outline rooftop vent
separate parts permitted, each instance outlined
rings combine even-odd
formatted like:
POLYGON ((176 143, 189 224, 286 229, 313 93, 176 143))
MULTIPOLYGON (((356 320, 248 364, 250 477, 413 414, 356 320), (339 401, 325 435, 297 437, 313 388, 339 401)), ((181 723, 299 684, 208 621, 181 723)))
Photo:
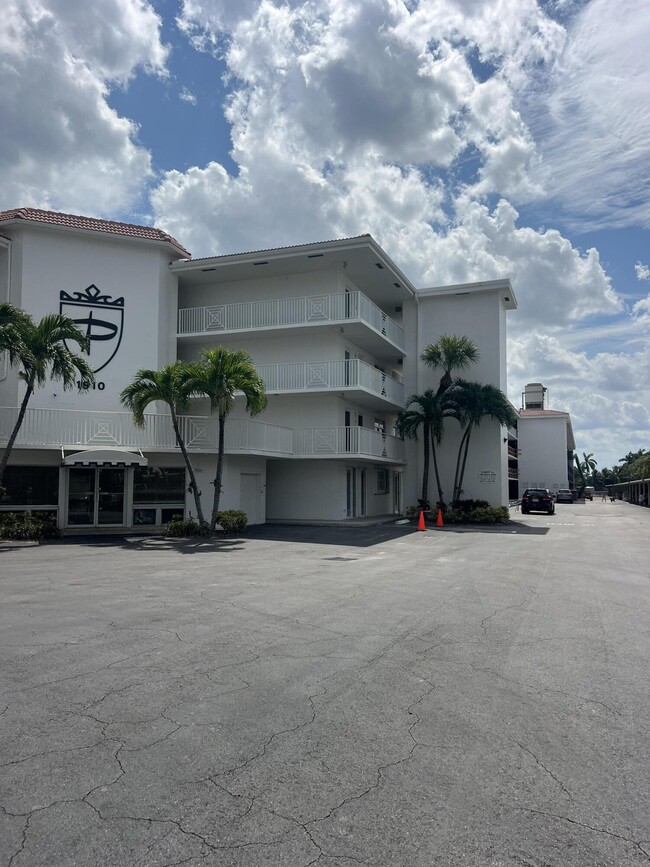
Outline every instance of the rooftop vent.
POLYGON ((540 383, 527 383, 523 395, 523 409, 545 409, 546 397, 547 389, 540 383))

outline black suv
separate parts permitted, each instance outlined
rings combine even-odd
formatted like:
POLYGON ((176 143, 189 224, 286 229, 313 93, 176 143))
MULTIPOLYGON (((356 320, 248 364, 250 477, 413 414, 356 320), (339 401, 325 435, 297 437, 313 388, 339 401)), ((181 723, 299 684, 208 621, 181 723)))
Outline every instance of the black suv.
POLYGON ((538 488, 530 488, 525 491, 522 497, 521 504, 521 513, 526 514, 532 511, 541 511, 546 512, 552 516, 555 512, 555 502, 552 494, 548 489, 538 488))

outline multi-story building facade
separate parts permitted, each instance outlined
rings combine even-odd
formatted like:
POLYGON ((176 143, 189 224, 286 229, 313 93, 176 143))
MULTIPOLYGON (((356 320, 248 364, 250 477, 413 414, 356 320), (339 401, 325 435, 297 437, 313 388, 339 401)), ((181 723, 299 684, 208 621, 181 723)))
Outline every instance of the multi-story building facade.
POLYGON ((561 488, 573 488, 573 455, 575 448, 575 441, 569 413, 548 409, 546 405, 547 399, 547 389, 540 383, 530 383, 525 386, 518 422, 518 451, 519 495, 522 495, 526 488, 539 487, 547 488, 553 492, 561 488))
MULTIPOLYGON (((243 400, 237 400, 227 423, 222 508, 243 508, 252 523, 301 520, 336 521, 365 516, 398 515, 418 497, 422 469, 421 444, 400 440, 395 433, 395 421, 408 396, 436 383, 436 376, 418 360, 421 350, 444 333, 465 334, 476 342, 481 356, 470 377, 506 389, 505 312, 517 305, 508 280, 417 290, 370 236, 194 260, 176 240, 156 229, 30 209, 0 212, 0 296, 25 309, 35 318, 58 311, 75 318, 91 337, 90 362, 97 380, 91 392, 65 391, 54 381, 34 395, 10 462, 1 508, 55 508, 61 528, 158 526, 177 513, 192 513, 193 505, 166 408, 152 406, 144 429, 137 429, 119 402, 120 392, 139 368, 158 368, 174 359, 197 359, 203 349, 219 345, 248 351, 265 383, 269 400, 266 411, 254 420, 246 416, 243 400)), ((484 422, 470 456, 465 493, 499 504, 508 502, 507 441, 497 423, 484 422)), ((218 428, 206 402, 196 401, 192 413, 181 420, 207 512, 211 504, 218 428)), ((22 384, 4 360, 0 369, 0 448, 6 441, 21 402, 22 384)), ((444 439, 441 460, 450 492, 457 430, 444 439)))

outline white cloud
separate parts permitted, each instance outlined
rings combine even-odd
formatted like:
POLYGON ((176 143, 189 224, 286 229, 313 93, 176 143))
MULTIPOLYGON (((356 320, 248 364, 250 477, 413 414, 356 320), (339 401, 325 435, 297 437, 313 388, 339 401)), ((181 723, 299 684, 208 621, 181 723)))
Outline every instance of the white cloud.
POLYGON ((179 98, 183 101, 188 103, 192 105, 197 105, 197 98, 187 87, 182 87, 179 93, 179 98))
POLYGON ((635 302, 632 308, 632 316, 638 323, 650 326, 650 294, 644 299, 635 302))
POLYGON ((638 280, 650 280, 650 266, 643 264, 639 261, 635 264, 635 269, 636 275, 638 280))
POLYGON ((164 76, 167 50, 160 41, 160 19, 144 0, 113 0, 85 5, 83 13, 65 0, 7 0, 0 21, 0 67, 3 83, 0 93, 0 114, 3 119, 3 134, 0 138, 0 167, 3 177, 0 207, 28 205, 108 215, 127 211, 137 200, 145 182, 152 174, 150 153, 136 144, 137 128, 132 121, 118 116, 106 103, 109 85, 125 85, 138 68, 164 76))
POLYGON ((575 220, 584 226, 588 219, 593 226, 650 225, 650 176, 647 170, 650 154, 650 21, 646 0, 590 0, 578 14, 570 27, 564 52, 556 67, 550 93, 539 87, 530 90, 524 115, 532 126, 542 157, 537 178, 575 220))
POLYGON ((222 2, 184 4, 184 26, 216 43, 228 32, 228 48, 224 55, 234 83, 226 115, 232 126, 232 156, 240 170, 235 179, 216 163, 166 175, 152 196, 156 220, 198 255, 371 232, 415 282, 430 285, 511 275, 520 302, 519 327, 558 327, 579 318, 619 312, 622 308, 593 249, 582 255, 556 230, 539 231, 518 225, 518 214, 504 197, 492 210, 480 200, 495 191, 516 198, 540 194, 528 171, 535 158, 535 145, 515 105, 516 70, 558 56, 565 31, 545 16, 533 0, 503 0, 499 3, 421 2, 412 13, 398 0, 323 0, 313 3, 275 4, 265 0, 230 15, 222 2), (481 163, 476 183, 464 186, 457 174, 471 148, 481 163), (497 70, 483 82, 471 71, 476 52, 497 70))
POLYGON ((533 335, 523 335, 509 340, 509 395, 516 406, 521 406, 521 395, 527 382, 542 382, 548 389, 548 408, 570 412, 579 451, 593 452, 601 467, 615 465, 620 456, 647 445, 650 422, 650 351, 647 342, 640 351, 629 353, 598 353, 590 358, 585 352, 567 350, 564 338, 533 335))

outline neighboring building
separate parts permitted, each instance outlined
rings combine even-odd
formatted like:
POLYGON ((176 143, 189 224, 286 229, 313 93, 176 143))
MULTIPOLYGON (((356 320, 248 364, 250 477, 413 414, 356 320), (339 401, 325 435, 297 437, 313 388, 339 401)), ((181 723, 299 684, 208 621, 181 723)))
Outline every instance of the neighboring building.
POLYGON ((553 491, 563 488, 573 488, 573 454, 575 447, 575 442, 569 413, 547 409, 546 404, 547 389, 540 383, 530 383, 525 386, 518 424, 518 457, 519 495, 522 495, 526 488, 535 487, 543 487, 553 491))
MULTIPOLYGON (((505 319, 517 303, 508 280, 417 290, 370 236, 194 260, 172 237, 156 229, 26 208, 0 214, 0 294, 35 317, 59 310, 77 320, 91 337, 90 361, 97 380, 91 393, 65 392, 54 381, 34 395, 11 459, 1 508, 56 508, 61 528, 155 525, 194 508, 165 407, 152 407, 144 430, 138 430, 120 404, 118 396, 138 368, 157 368, 176 359, 197 359, 202 349, 219 345, 248 351, 265 382, 270 402, 262 415, 250 420, 239 399, 227 423, 222 508, 244 508, 251 523, 287 520, 329 520, 397 514, 416 502, 421 481, 421 445, 395 437, 395 421, 408 395, 437 384, 439 375, 419 362, 420 351, 444 333, 466 334, 477 344, 481 357, 469 376, 506 390, 505 319)), ((476 433, 465 478, 465 496, 480 497, 496 505, 508 502, 508 439, 498 424, 486 420, 476 433)), ((198 401, 182 423, 208 513, 211 504, 218 428, 206 402, 198 401)), ((4 360, 0 373, 0 444, 5 444, 21 399, 22 385, 4 360)), ((452 421, 441 454, 446 494, 451 493, 458 425, 452 421)))

